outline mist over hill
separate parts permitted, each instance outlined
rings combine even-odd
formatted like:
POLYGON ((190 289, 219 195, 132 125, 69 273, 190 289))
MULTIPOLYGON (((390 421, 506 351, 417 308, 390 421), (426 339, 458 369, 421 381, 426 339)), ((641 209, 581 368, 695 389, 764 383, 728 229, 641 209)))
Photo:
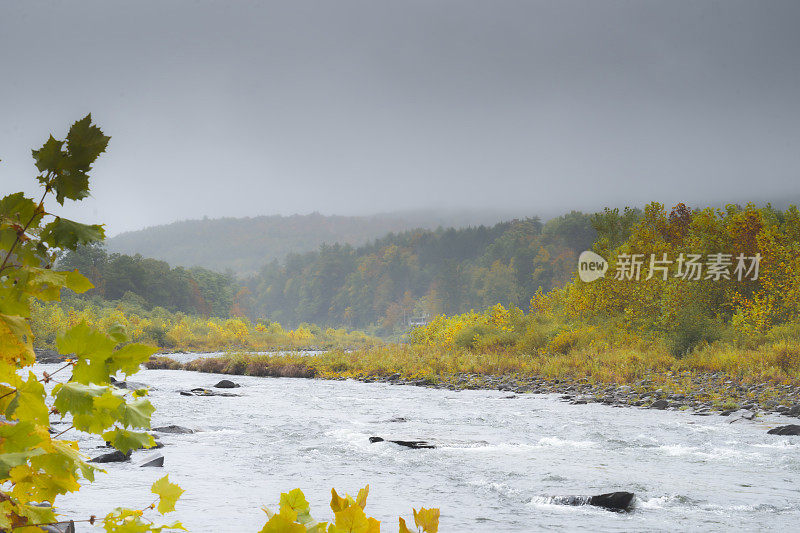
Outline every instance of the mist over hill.
POLYGON ((165 261, 174 266, 203 267, 218 271, 232 270, 235 274, 244 275, 255 273, 264 265, 274 260, 281 260, 290 253, 302 253, 317 250, 320 245, 337 243, 357 246, 392 232, 400 232, 412 229, 435 229, 439 227, 461 227, 493 224, 524 215, 508 211, 474 210, 414 210, 362 216, 323 215, 319 213, 285 216, 278 215, 268 216, 190 220, 150 227, 137 231, 123 233, 108 240, 106 244, 109 253, 136 254, 165 261))

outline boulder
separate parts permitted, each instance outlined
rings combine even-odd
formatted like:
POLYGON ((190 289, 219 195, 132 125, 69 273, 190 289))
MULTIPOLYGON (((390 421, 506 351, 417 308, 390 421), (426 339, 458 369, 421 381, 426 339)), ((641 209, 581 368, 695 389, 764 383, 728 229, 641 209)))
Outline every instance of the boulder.
POLYGON ((744 420, 749 421, 755 419, 756 413, 752 411, 748 410, 740 410, 728 415, 732 418, 727 423, 733 423, 740 422, 744 420))
POLYGON ((789 408, 784 412, 783 413, 784 415, 796 417, 800 417, 800 403, 789 408))
POLYGON ((152 432, 153 431, 161 433, 178 434, 191 434, 195 432, 191 429, 176 425, 167 425, 169 426, 164 426, 152 428, 152 432))
POLYGON ((575 506, 589 505, 615 511, 627 511, 631 509, 634 501, 635 495, 629 492, 614 492, 591 496, 558 496, 552 498, 552 503, 575 506))
POLYGON ((145 460, 139 467, 163 467, 164 463, 164 456, 160 454, 156 454, 145 460))
POLYGON ((109 379, 111 384, 118 388, 130 390, 145 389, 149 387, 144 383, 127 381, 120 381, 116 380, 112 375, 109 379))
POLYGON ((661 399, 653 402, 650 406, 651 409, 656 409, 663 410, 669 407, 669 401, 667 400, 661 399))
POLYGON ((800 435, 800 425, 792 424, 788 424, 790 425, 781 426, 768 430, 768 434, 778 435, 791 436, 800 435))
POLYGON ((611 510, 626 511, 631 508, 635 497, 634 493, 628 492, 613 492, 592 496, 587 500, 589 505, 600 507, 611 510))
POLYGON ((427 441, 417 440, 402 440, 384 439, 381 437, 373 436, 369 438, 370 443, 385 442, 389 442, 405 447, 413 449, 431 449, 436 447, 432 444, 428 443, 427 441))
POLYGON ((225 379, 223 379, 216 384, 215 383, 214 388, 226 388, 224 389, 238 388, 241 386, 240 385, 229 380, 225 379))
POLYGON ((99 456, 90 460, 89 462, 96 463, 126 462, 130 460, 131 456, 131 451, 125 454, 118 450, 105 454, 99 456))
POLYGON ((213 390, 200 387, 194 388, 188 391, 182 390, 178 393, 185 396, 214 396, 237 397, 241 395, 237 394, 231 393, 213 391, 213 390))

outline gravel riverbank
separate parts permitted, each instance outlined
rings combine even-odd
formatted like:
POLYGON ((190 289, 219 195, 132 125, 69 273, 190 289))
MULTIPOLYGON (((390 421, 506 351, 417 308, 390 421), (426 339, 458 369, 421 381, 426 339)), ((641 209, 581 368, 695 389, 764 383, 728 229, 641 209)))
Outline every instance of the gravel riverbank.
MULTIPOLYGON (((751 382, 722 373, 685 372, 678 374, 669 372, 656 374, 625 384, 594 383, 585 378, 558 378, 512 374, 496 375, 468 374, 443 375, 436 378, 418 379, 397 373, 388 375, 319 374, 312 368, 299 369, 295 365, 287 367, 264 368, 256 375, 280 377, 299 377, 336 380, 353 379, 360 381, 419 386, 453 390, 476 389, 498 390, 516 394, 560 394, 562 399, 573 404, 600 403, 619 407, 628 406, 654 409, 689 410, 698 415, 722 414, 727 416, 735 413, 734 419, 751 419, 763 414, 781 414, 790 417, 800 417, 800 386, 770 382, 751 382)), ((206 365, 176 362, 164 357, 160 357, 147 364, 148 368, 186 369, 204 371, 206 365)), ((239 375, 246 374, 237 366, 214 365, 208 371, 239 375)))

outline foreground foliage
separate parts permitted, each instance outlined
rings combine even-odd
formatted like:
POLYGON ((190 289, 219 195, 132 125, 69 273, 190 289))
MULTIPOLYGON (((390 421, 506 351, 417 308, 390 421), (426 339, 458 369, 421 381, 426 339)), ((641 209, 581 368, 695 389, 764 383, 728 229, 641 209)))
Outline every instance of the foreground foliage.
MULTIPOLYGON (((97 435, 122 452, 155 445, 147 431, 154 408, 147 399, 147 390, 126 391, 111 385, 109 376, 134 374, 155 349, 142 344, 130 344, 123 326, 115 325, 102 332, 81 322, 57 335, 54 342, 59 352, 71 357, 60 369, 38 378, 29 367, 34 363, 33 336, 29 323, 33 301, 58 301, 64 287, 79 293, 92 288, 90 281, 77 271, 59 272, 52 269, 57 252, 103 239, 103 228, 98 225, 85 225, 50 214, 44 204, 51 194, 61 206, 65 200, 80 200, 88 196, 90 166, 105 149, 109 140, 88 116, 73 125, 64 141, 51 137, 33 155, 43 192, 38 202, 17 192, 0 199, 0 392, 0 486, 0 529, 20 531, 41 531, 39 526, 58 523, 55 508, 57 496, 80 489, 80 481, 93 481, 97 468, 85 462, 76 442, 58 438, 73 429, 97 435), (56 433, 51 426, 51 414, 72 423, 65 429, 56 433), (71 369, 71 375, 55 375, 71 369)), ((119 509, 99 519, 93 516, 79 521, 100 522, 107 531, 142 532, 184 528, 177 522, 159 527, 143 514, 156 507, 155 503, 142 509, 119 509)), ((153 484, 152 490, 157 496, 157 512, 163 514, 174 510, 174 504, 181 491, 165 477, 153 484)))
MULTIPOLYGON (((322 333, 303 326, 285 333, 278 324, 251 324, 246 319, 205 320, 167 313, 142 317, 116 309, 84 307, 79 311, 55 305, 65 288, 80 294, 92 288, 92 283, 78 270, 58 272, 52 267, 59 252, 100 241, 104 235, 102 226, 82 224, 55 216, 45 211, 45 202, 52 193, 58 203, 85 198, 89 190, 88 172, 109 141, 88 116, 72 125, 64 142, 50 137, 41 149, 33 152, 44 193, 38 202, 19 193, 0 199, 0 411, 0 515, 0 528, 4 531, 35 532, 46 526, 78 522, 101 525, 109 533, 144 533, 186 529, 178 522, 158 526, 150 515, 171 513, 184 490, 164 476, 151 485, 156 501, 140 509, 118 508, 101 518, 59 520, 55 504, 58 496, 79 490, 81 481, 93 481, 98 468, 86 462, 76 442, 59 438, 71 430, 97 435, 122 453, 156 445, 148 431, 153 408, 146 389, 130 390, 117 388, 111 381, 114 376, 130 377, 157 349, 149 345, 130 343, 129 328, 136 339, 156 331, 183 347, 197 337, 217 348, 225 340, 245 343, 255 334, 297 343, 319 341, 322 333), (41 342, 68 357, 62 367, 38 377, 30 368, 35 361, 31 316, 41 342), (71 424, 59 433, 52 429, 51 414, 71 424), (62 382, 63 371, 72 371, 62 382)), ((278 532, 379 533, 381 523, 364 515, 368 486, 359 491, 357 498, 338 496, 334 489, 331 504, 336 519, 330 524, 313 522, 303 494, 298 489, 282 495, 279 514, 271 515, 262 532, 278 532)), ((439 509, 414 510, 415 523, 422 531, 437 533, 439 509)), ((330 330, 324 333, 328 340, 370 342, 362 333, 349 336, 344 331, 330 330)), ((400 517, 400 533, 409 531, 400 517)), ((163 342, 158 335, 150 341, 163 342)))
MULTIPOLYGON (((311 517, 309 504, 300 488, 281 494, 279 512, 275 513, 264 507, 269 518, 260 533, 380 533, 381 522, 366 515, 364 510, 369 492, 369 484, 357 493, 356 499, 346 493, 344 498, 338 495, 335 489, 331 489, 332 496, 330 506, 334 514, 333 522, 318 522, 311 517)), ((413 511, 414 522, 419 532, 438 533, 440 509, 422 509, 413 511)), ((399 517, 399 533, 411 533, 404 518, 399 517)))

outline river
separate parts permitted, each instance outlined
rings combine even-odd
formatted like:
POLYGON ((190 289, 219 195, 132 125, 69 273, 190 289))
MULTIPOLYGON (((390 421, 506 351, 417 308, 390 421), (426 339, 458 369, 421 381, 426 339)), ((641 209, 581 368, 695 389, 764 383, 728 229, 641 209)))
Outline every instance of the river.
MULTIPOLYGON (((150 483, 166 473, 186 490, 170 519, 180 519, 191 532, 259 531, 265 521, 264 505, 276 509, 280 492, 300 486, 312 505, 312 514, 319 520, 330 520, 330 487, 355 495, 360 486, 370 483, 367 513, 383 521, 382 531, 396 531, 399 514, 412 522, 411 507, 441 507, 441 532, 600 531, 706 531, 781 529, 791 531, 800 521, 800 438, 767 435, 767 426, 789 421, 778 417, 765 422, 731 424, 722 416, 699 417, 686 412, 615 408, 598 404, 570 405, 551 395, 518 395, 488 390, 455 391, 372 383, 211 375, 185 371, 143 370, 133 378, 150 385, 154 426, 176 424, 196 430, 194 434, 160 436, 164 449, 135 452, 131 463, 108 464, 96 482, 58 500, 61 512, 76 519, 105 514, 117 506, 142 507, 151 502, 150 483), (636 492, 636 507, 631 513, 616 513, 588 506, 572 507, 554 504, 551 496, 599 494, 619 490, 636 492), (237 381, 239 397, 185 397, 177 390, 212 385, 224 377, 237 381), (430 440, 437 449, 408 449, 388 442, 369 443, 369 437, 430 440), (157 451, 165 455, 165 468, 139 468, 136 464, 157 451)), ((100 440, 73 432, 89 455, 104 453, 100 440)), ((39 371, 57 366, 37 365, 39 371)))

